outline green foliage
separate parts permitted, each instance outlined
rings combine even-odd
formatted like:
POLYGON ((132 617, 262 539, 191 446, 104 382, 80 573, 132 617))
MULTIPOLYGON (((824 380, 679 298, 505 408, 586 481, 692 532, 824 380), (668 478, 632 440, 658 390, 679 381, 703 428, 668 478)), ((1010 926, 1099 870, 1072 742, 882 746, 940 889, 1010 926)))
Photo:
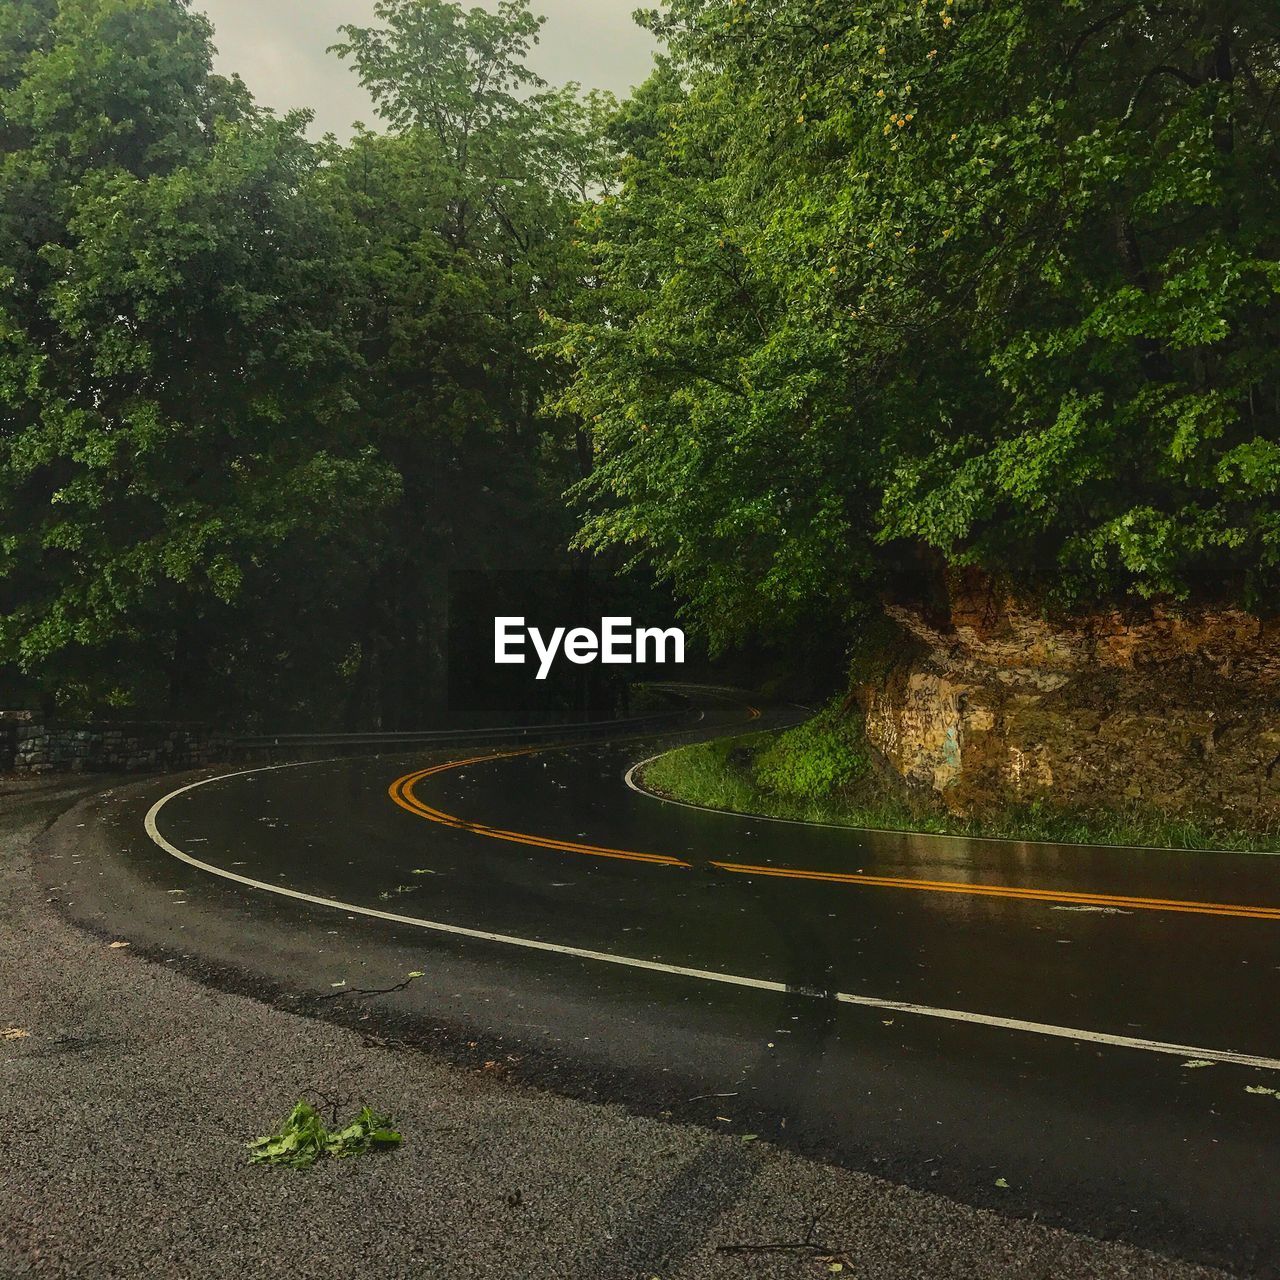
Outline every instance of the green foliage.
POLYGON ((762 813, 762 794, 785 807, 787 816, 806 816, 809 803, 830 801, 834 794, 867 775, 871 759, 858 717, 835 701, 814 717, 787 731, 698 744, 666 753, 647 765, 643 781, 664 794, 711 807, 762 813))
POLYGON ((633 556, 648 556, 689 601, 714 642, 770 630, 801 617, 821 626, 825 588, 820 567, 842 559, 847 580, 857 581, 867 558, 853 551, 849 523, 858 500, 832 462, 832 405, 824 393, 824 378, 843 358, 832 335, 805 324, 761 263, 770 251, 753 240, 770 196, 730 160, 738 152, 736 105, 725 82, 705 80, 701 91, 686 93, 678 67, 665 63, 615 122, 615 136, 634 150, 623 166, 624 187, 618 198, 607 196, 583 220, 583 233, 594 250, 595 283, 558 327, 558 351, 576 372, 559 405, 592 425, 596 466, 578 492, 594 509, 578 540, 587 549, 622 548, 633 556))
POLYGON ((577 290, 585 263, 571 236, 578 207, 608 172, 607 97, 544 87, 523 63, 540 23, 519 0, 493 14, 440 0, 382 0, 374 27, 347 27, 339 48, 371 90, 389 132, 309 143, 304 116, 260 112, 241 83, 212 74, 209 24, 183 0, 29 0, 0 7, 0 666, 81 711, 106 705, 197 715, 405 725, 442 700, 449 575, 460 569, 562 567, 572 527, 559 496, 582 473, 574 424, 553 421, 540 408, 559 374, 534 348, 542 335, 541 312, 577 290))
POLYGON ((600 282, 587 306, 565 315, 558 346, 574 373, 562 402, 591 422, 599 460, 581 493, 590 510, 580 541, 651 557, 687 598, 692 616, 718 638, 840 622, 869 590, 942 561, 980 566, 1028 591, 1070 603, 1152 596, 1207 597, 1264 606, 1280 583, 1280 32, 1270 0, 1164 6, 1023 0, 671 0, 647 20, 668 41, 669 59, 618 120, 624 186, 584 223, 600 282))
MULTIPOLYGON (((335 46, 371 92, 385 130, 348 143, 305 138, 306 116, 262 113, 240 82, 211 72, 211 29, 186 0, 26 0, 0 7, 0 663, 64 702, 240 716, 248 706, 392 728, 419 721, 440 702, 451 574, 567 567, 588 598, 584 555, 569 557, 571 489, 584 511, 575 549, 656 566, 713 643, 845 634, 905 578, 918 591, 943 565, 976 566, 1054 603, 1206 598, 1266 608, 1280 586, 1280 41, 1272 0, 670 0, 643 19, 667 43, 652 78, 619 108, 609 97, 545 85, 526 64, 541 24, 527 1, 381 0, 335 46)), ((774 777, 818 795, 828 780, 857 770, 855 747, 797 737, 774 777)))
POLYGON ((274 1133, 257 1138, 248 1144, 251 1162, 299 1169, 308 1168, 324 1157, 345 1158, 399 1146, 402 1140, 401 1134, 392 1128, 389 1118, 364 1107, 352 1122, 340 1130, 332 1131, 327 1128, 321 1115, 310 1103, 300 1100, 274 1133))
POLYGON ((762 812, 758 802, 759 789, 751 773, 730 762, 731 753, 747 754, 750 747, 741 740, 724 739, 706 743, 699 743, 666 752, 646 765, 643 774, 644 785, 662 795, 704 807, 747 813, 762 812))
POLYGON ((376 26, 347 26, 336 48, 372 92, 387 133, 359 132, 348 146, 325 146, 324 198, 334 225, 343 229, 354 279, 347 301, 359 330, 364 367, 356 393, 370 437, 402 478, 402 491, 386 518, 383 543, 369 564, 351 684, 365 716, 388 726, 418 724, 443 684, 450 575, 458 572, 564 568, 573 527, 560 495, 579 475, 579 450, 572 423, 557 423, 542 409, 560 374, 536 348, 543 334, 542 312, 578 291, 583 257, 573 243, 573 223, 587 192, 598 186, 609 165, 602 123, 614 106, 608 97, 548 88, 524 63, 541 23, 520 0, 491 13, 440 0, 384 0, 375 7, 376 26))
POLYGON ((829 792, 806 798, 761 784, 757 762, 774 748, 770 735, 758 735, 700 743, 670 751, 646 765, 642 779, 644 785, 673 800, 731 812, 850 827, 1076 844, 1275 853, 1280 839, 1277 829, 1234 830, 1221 823, 1197 823, 1135 808, 1107 813, 1076 811, 1039 804, 1022 805, 978 818, 961 818, 904 794, 898 786, 885 786, 873 770, 829 792))
POLYGON ((803 724, 781 734, 754 759, 754 772, 757 783, 766 790, 798 800, 816 800, 829 795, 865 772, 869 765, 869 758, 856 717, 843 713, 836 704, 803 724))
POLYGON ((320 158, 301 136, 305 118, 260 115, 240 85, 212 75, 208 24, 171 0, 61 0, 56 4, 8 6, 0 23, 0 640, 0 662, 88 703, 169 703, 184 711, 208 710, 209 684, 242 658, 257 636, 291 624, 310 611, 299 585, 319 552, 328 565, 335 595, 360 552, 359 521, 395 489, 395 477, 373 456, 355 418, 348 384, 359 361, 347 317, 341 244, 321 207, 309 197, 320 158))

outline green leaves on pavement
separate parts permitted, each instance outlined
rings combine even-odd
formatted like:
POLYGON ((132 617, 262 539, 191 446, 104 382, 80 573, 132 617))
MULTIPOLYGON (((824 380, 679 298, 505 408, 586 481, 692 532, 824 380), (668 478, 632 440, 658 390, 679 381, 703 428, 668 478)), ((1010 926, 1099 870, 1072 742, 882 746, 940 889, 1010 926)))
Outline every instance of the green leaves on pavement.
POLYGON ((378 1150, 386 1150, 400 1145, 403 1136, 391 1126, 390 1118, 364 1107, 352 1122, 340 1130, 332 1131, 327 1128, 321 1115, 311 1104, 304 1100, 298 1102, 276 1132, 249 1142, 250 1162, 301 1169, 310 1167, 323 1157, 346 1158, 378 1150))

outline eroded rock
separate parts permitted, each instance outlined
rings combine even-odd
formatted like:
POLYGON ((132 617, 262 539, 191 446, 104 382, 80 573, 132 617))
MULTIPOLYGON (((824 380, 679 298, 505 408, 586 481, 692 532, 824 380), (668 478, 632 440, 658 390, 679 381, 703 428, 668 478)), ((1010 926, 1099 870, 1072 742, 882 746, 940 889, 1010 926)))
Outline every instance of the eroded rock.
POLYGON ((1118 612, 1051 620, 1014 600, 972 585, 954 590, 948 619, 929 619, 919 610, 893 606, 888 612, 916 641, 914 654, 899 661, 884 679, 859 690, 869 740, 906 781, 935 793, 954 813, 973 814, 1032 799, 1072 808, 1135 805, 1173 815, 1210 816, 1243 825, 1265 825, 1280 819, 1280 622, 1232 610, 1184 610, 1161 607, 1130 616, 1118 612))

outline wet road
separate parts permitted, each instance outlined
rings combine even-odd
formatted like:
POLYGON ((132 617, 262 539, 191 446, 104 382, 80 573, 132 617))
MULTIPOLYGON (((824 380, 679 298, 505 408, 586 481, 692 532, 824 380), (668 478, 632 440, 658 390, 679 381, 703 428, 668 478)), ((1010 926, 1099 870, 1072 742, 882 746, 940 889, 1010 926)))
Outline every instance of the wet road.
MULTIPOLYGON (((168 849, 238 880, 249 901, 290 893, 308 906, 367 913, 428 956, 406 1006, 431 1017, 448 995, 447 958, 459 954, 498 971, 507 999, 466 1011, 498 1033, 539 1039, 603 1072, 669 1074, 709 1097, 709 1123, 757 1113, 837 1158, 1056 1220, 1275 1275, 1278 1268, 1280 1090, 1280 862, 1270 856, 1081 848, 813 828, 674 807, 627 787, 623 776, 659 746, 652 740, 509 753, 465 752, 442 766, 392 758, 354 759, 245 773, 182 791, 152 809, 153 832, 168 849)), ((707 731, 740 731, 754 714, 742 700, 707 699, 707 731)))

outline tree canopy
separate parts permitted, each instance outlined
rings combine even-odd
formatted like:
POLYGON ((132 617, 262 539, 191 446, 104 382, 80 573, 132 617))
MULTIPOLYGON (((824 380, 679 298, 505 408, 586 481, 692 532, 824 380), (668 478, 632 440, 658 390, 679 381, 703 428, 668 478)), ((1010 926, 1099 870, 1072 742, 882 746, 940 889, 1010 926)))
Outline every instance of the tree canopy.
POLYGON ((543 308, 576 287, 580 257, 568 233, 580 203, 603 181, 608 153, 600 128, 611 100, 544 86, 523 64, 541 22, 518 0, 492 14, 440 0, 383 0, 370 28, 346 27, 335 50, 370 87, 386 131, 310 142, 304 113, 279 117, 257 107, 243 84, 213 74, 210 26, 185 0, 28 0, 0 11, 0 666, 73 707, 160 708, 186 714, 263 715, 411 724, 442 697, 450 572, 471 567, 566 567, 571 522, 558 496, 576 476, 576 438, 540 413, 554 362, 537 352, 543 308))
POLYGON ((355 297, 363 365, 358 393, 366 427, 404 482, 371 562, 356 648, 358 684, 369 682, 367 714, 385 723, 417 723, 440 698, 445 680, 451 582, 469 573, 568 570, 572 521, 560 495, 575 478, 576 446, 572 429, 542 412, 556 373, 554 361, 540 351, 544 311, 576 293, 583 264, 571 231, 580 206, 608 173, 609 151, 601 129, 614 104, 605 96, 549 87, 528 69, 525 59, 541 25, 524 0, 510 0, 493 13, 435 0, 381 0, 372 27, 347 26, 336 49, 371 91, 386 133, 359 132, 349 146, 327 145, 325 182, 335 218, 343 225, 359 285, 355 297))
POLYGON ((172 0, 67 0, 7 7, 0 18, 0 658, 30 673, 52 674, 65 698, 123 704, 182 699, 191 682, 213 675, 213 648, 227 629, 266 627, 271 609, 258 595, 251 622, 238 608, 254 594, 278 592, 289 550, 301 536, 340 562, 340 545, 361 510, 373 510, 395 478, 369 453, 347 385, 354 365, 341 251, 325 211, 308 197, 318 157, 301 135, 302 119, 257 112, 242 85, 210 73, 209 27, 172 0))
POLYGON ((936 0, 673 0, 646 20, 668 40, 670 56, 618 123, 628 151, 619 198, 602 202, 589 228, 602 292, 596 313, 568 316, 560 348, 575 370, 564 401, 592 421, 600 461, 588 486, 587 545, 627 544, 658 561, 708 627, 724 636, 847 612, 861 599, 939 564, 978 566, 1026 593, 1060 605, 1159 597, 1268 604, 1280 579, 1280 219, 1280 20, 1266 0, 1182 4, 936 0))
POLYGON ((373 97, 378 128, 310 140, 308 116, 264 111, 240 81, 213 73, 210 25, 184 0, 26 0, 0 8, 0 673, 71 708, 111 706, 360 726, 421 724, 446 697, 451 595, 473 621, 494 571, 568 581, 565 607, 586 608, 624 562, 655 568, 714 644, 849 634, 884 593, 927 595, 949 567, 971 566, 1050 608, 1169 598, 1271 608, 1280 577, 1280 19, 1271 0, 675 0, 640 16, 665 45, 651 77, 626 101, 544 83, 527 65, 542 24, 527 0, 469 9, 454 0, 378 0, 371 21, 335 32, 335 74, 356 74, 373 97))

